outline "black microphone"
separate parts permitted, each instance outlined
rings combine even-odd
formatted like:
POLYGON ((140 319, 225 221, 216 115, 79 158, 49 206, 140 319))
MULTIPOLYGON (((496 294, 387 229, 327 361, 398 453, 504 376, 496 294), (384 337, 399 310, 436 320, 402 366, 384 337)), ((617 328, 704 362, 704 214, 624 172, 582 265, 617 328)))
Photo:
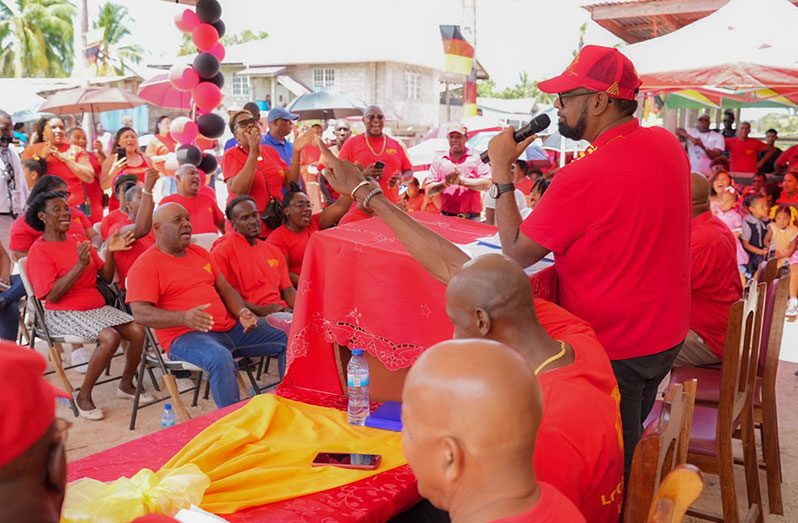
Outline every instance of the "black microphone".
MULTIPOLYGON (((529 137, 547 128, 551 122, 550 117, 545 113, 539 115, 531 120, 528 124, 515 131, 513 136, 515 143, 520 143, 529 137)), ((490 161, 488 151, 486 150, 479 155, 483 163, 487 163, 490 161)))

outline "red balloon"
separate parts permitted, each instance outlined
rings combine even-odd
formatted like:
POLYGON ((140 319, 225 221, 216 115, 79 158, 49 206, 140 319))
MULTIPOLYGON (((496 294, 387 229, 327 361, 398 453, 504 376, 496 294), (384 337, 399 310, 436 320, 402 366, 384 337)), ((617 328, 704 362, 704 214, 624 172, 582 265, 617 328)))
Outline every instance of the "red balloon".
POLYGON ((174 20, 176 27, 184 32, 192 32, 196 27, 202 23, 197 14, 192 9, 185 9, 185 10, 175 15, 174 20))
POLYGON ((175 64, 170 68, 169 75, 169 83, 176 89, 182 91, 189 91, 193 89, 198 85, 200 80, 199 76, 192 66, 187 64, 175 64))
POLYGON ((225 49, 223 45, 218 41, 216 45, 215 45, 207 51, 216 57, 219 62, 222 63, 225 56, 225 49))
POLYGON ((223 98, 223 95, 220 89, 216 84, 209 82, 201 82, 196 88, 192 90, 192 95, 196 106, 205 112, 209 112, 216 108, 221 102, 223 98))
POLYGON ((192 32, 192 41, 201 52, 207 51, 213 47, 218 43, 219 38, 217 30, 211 24, 202 23, 195 28, 192 32))

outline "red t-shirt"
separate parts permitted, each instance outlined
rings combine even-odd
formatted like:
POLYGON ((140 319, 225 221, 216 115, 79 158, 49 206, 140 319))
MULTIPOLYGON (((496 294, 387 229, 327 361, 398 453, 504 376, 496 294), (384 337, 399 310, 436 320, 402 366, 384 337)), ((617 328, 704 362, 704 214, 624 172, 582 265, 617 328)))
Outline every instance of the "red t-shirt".
POLYGON ((225 218, 218 206, 215 197, 210 195, 206 192, 200 192, 194 197, 189 197, 176 194, 168 195, 161 200, 161 205, 172 202, 182 205, 188 212, 192 227, 192 234, 209 233, 219 233, 218 223, 223 223, 225 218))
POLYGON ((84 184, 84 189, 89 200, 91 213, 88 217, 90 222, 93 224, 100 222, 103 218, 103 213, 104 209, 103 202, 103 197, 104 193, 100 184, 101 170, 101 166, 95 154, 90 152, 86 152, 89 160, 95 173, 95 179, 90 183, 84 184))
MULTIPOLYGON (((172 256, 163 252, 155 244, 138 258, 129 271, 126 303, 145 302, 167 311, 185 311, 204 304, 211 304, 205 311, 214 318, 213 332, 227 332, 235 326, 236 319, 229 313, 215 287, 215 282, 220 273, 212 261, 209 252, 198 246, 191 243, 187 248, 183 257, 172 256)), ((163 349, 167 351, 175 339, 192 330, 183 325, 155 330, 156 335, 163 349)))
POLYGON ((531 179, 525 176, 522 180, 515 184, 517 189, 521 190, 525 196, 529 196, 532 188, 535 182, 531 179))
MULTIPOLYGON (((535 506, 530 510, 525 513, 495 520, 491 523, 581 523, 587 521, 571 501, 553 486, 539 480, 540 496, 535 506)), ((616 523, 619 517, 615 517, 616 523)))
POLYGON ((389 181, 394 174, 400 174, 405 171, 412 170, 412 165, 400 143, 384 134, 381 138, 368 137, 368 146, 366 142, 366 134, 360 134, 347 140, 342 147, 339 154, 340 159, 349 161, 365 168, 380 160, 385 164, 383 175, 379 181, 384 193, 389 200, 396 203, 399 196, 399 185, 389 188, 389 181))
POLYGON ((685 151, 673 135, 659 127, 641 128, 636 119, 603 132, 584 156, 560 169, 534 211, 522 224, 521 232, 554 253, 559 281, 558 303, 591 325, 612 361, 655 354, 676 346, 685 338, 689 325, 690 309, 690 233, 691 211, 690 167, 685 151))
POLYGON ((767 145, 761 141, 750 137, 745 140, 735 137, 725 139, 726 148, 729 153, 730 165, 731 172, 754 173, 757 171, 757 156, 759 152, 763 152, 767 150, 767 145))
POLYGON ((57 303, 51 303, 45 300, 45 296, 49 293, 57 280, 69 273, 78 262, 78 254, 77 249, 78 243, 87 239, 69 234, 63 242, 52 242, 39 239, 33 243, 28 254, 28 274, 35 294, 38 299, 45 301, 45 308, 52 310, 70 310, 85 311, 99 308, 106 305, 104 298, 97 288, 97 274, 104 264, 92 246, 91 251, 91 260, 77 279, 57 303))
MULTIPOLYGON (((249 194, 255 200, 258 211, 262 213, 272 196, 282 203, 283 196, 282 190, 288 165, 284 162, 275 149, 265 145, 260 145, 260 155, 262 159, 257 164, 249 194)), ((239 145, 229 149, 224 153, 222 167, 225 182, 239 174, 246 162, 249 153, 239 145)), ((239 195, 229 192, 228 202, 239 195)))
MULTIPOLYGON (((46 161, 46 174, 54 175, 61 178, 66 182, 70 195, 67 202, 72 206, 81 205, 85 203, 85 195, 82 181, 73 173, 65 162, 63 162, 51 154, 46 161)), ((85 157, 85 151, 77 146, 73 146, 68 143, 62 143, 55 146, 60 153, 65 153, 73 158, 76 162, 80 162, 85 157)), ((29 145, 21 155, 21 160, 31 159, 36 156, 41 156, 47 145, 45 142, 29 145)))
POLYGON ((247 302, 262 306, 275 303, 284 307, 288 306, 281 296, 281 291, 292 286, 285 256, 278 248, 262 240, 257 240, 255 246, 251 245, 243 235, 233 232, 223 236, 214 243, 211 252, 214 263, 229 282, 247 302))
POLYGON ((791 167, 798 165, 798 145, 793 145, 783 152, 775 161, 775 165, 782 167, 787 167, 788 165, 791 167))
MULTIPOLYGON (((9 230, 9 249, 15 251, 24 252, 28 252, 35 241, 43 235, 43 231, 39 231, 31 227, 25 220, 25 216, 21 215, 12 224, 9 230)), ((68 234, 73 234, 85 240, 88 236, 86 231, 92 227, 91 223, 79 209, 71 207, 72 218, 68 234)))
POLYGON ((780 196, 776 202, 777 204, 792 205, 798 205, 798 193, 790 196, 783 191, 780 196))
POLYGON ((100 232, 103 240, 108 238, 110 229, 117 223, 121 222, 128 221, 128 215, 120 210, 118 209, 109 212, 107 216, 104 217, 101 223, 100 232))
MULTIPOLYGON (((150 165, 145 157, 141 157, 142 161, 140 164, 134 167, 127 166, 118 174, 112 179, 112 187, 116 187, 117 180, 122 176, 133 175, 138 177, 138 183, 143 184, 145 183, 145 174, 150 165)), ((109 212, 119 208, 120 204, 114 191, 112 191, 109 201, 109 212)))
POLYGON ((312 217, 309 226, 303 231, 299 233, 293 232, 284 224, 270 234, 266 241, 276 247, 288 258, 289 272, 299 275, 301 270, 305 252, 309 239, 312 234, 320 229, 320 218, 318 214, 312 217))
MULTIPOLYGON (((131 268, 137 259, 153 245, 155 244, 155 236, 151 229, 148 234, 134 241, 129 250, 117 251, 113 253, 114 261, 117 271, 119 279, 119 286, 124 289, 126 284, 126 279, 131 268)), ((111 236, 123 228, 135 223, 127 218, 123 221, 116 222, 109 230, 109 236, 111 236)))
POLYGON ((368 214, 353 203, 349 210, 341 219, 338 224, 339 227, 347 224, 371 218, 374 216, 368 214))
POLYGON ((741 298, 743 290, 739 270, 737 266, 736 245, 738 241, 724 223, 708 211, 692 219, 691 254, 691 284, 692 296, 690 328, 697 333, 717 356, 722 359, 730 309, 732 304, 741 298))
MULTIPOLYGON (((406 206, 408 212, 422 212, 422 207, 426 197, 424 194, 420 193, 415 197, 405 197, 406 206)), ((436 214, 440 212, 440 209, 435 205, 434 201, 431 201, 423 212, 427 212, 436 214)))
POLYGON ((301 165, 306 165, 314 163, 319 161, 321 156, 321 152, 319 148, 312 144, 308 144, 300 153, 300 159, 301 165))
POLYGON ((617 523, 622 505, 624 463, 622 427, 619 409, 620 395, 615 377, 605 352, 592 329, 588 324, 557 305, 540 299, 534 299, 538 319, 549 335, 570 345, 574 352, 574 364, 538 374, 538 379, 541 387, 544 409, 537 438, 534 465, 538 479, 552 484, 578 507, 588 521, 603 523, 617 523))

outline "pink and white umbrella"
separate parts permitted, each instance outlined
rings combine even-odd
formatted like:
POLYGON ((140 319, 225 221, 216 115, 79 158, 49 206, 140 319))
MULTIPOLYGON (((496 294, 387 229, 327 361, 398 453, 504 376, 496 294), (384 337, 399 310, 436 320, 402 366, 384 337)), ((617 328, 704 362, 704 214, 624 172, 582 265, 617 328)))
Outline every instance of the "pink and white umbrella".
POLYGON ((191 91, 180 91, 176 89, 170 84, 167 73, 161 73, 140 84, 137 95, 156 106, 164 108, 170 108, 187 110, 191 109, 191 91))

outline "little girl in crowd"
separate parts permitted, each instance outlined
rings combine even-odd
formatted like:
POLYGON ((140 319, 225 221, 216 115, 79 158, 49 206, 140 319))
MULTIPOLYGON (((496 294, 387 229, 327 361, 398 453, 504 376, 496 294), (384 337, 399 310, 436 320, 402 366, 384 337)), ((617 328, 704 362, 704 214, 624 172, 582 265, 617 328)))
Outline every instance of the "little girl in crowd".
POLYGON ((797 212, 794 208, 786 206, 779 206, 774 208, 772 213, 773 221, 769 226, 766 241, 777 258, 778 267, 789 266, 790 276, 790 298, 786 314, 788 316, 798 316, 798 250, 795 245, 798 241, 798 228, 795 223, 797 212))
POLYGON ((754 195, 747 197, 744 203, 748 210, 748 214, 742 219, 742 226, 741 239, 743 246, 749 257, 745 272, 747 278, 753 277, 756 273, 760 264, 765 258, 769 252, 769 247, 765 242, 768 231, 769 210, 765 196, 760 195, 754 195))
POLYGON ((741 215, 735 208, 737 205, 738 199, 737 194, 732 187, 726 187, 719 196, 718 208, 715 214, 731 231, 737 239, 737 262, 741 272, 745 273, 749 258, 740 240, 742 232, 742 225, 743 219, 741 215))
POLYGON ((734 182, 729 173, 724 171, 721 171, 714 174, 710 181, 710 208, 713 214, 717 214, 717 211, 720 205, 720 197, 728 187, 734 190, 734 182))

